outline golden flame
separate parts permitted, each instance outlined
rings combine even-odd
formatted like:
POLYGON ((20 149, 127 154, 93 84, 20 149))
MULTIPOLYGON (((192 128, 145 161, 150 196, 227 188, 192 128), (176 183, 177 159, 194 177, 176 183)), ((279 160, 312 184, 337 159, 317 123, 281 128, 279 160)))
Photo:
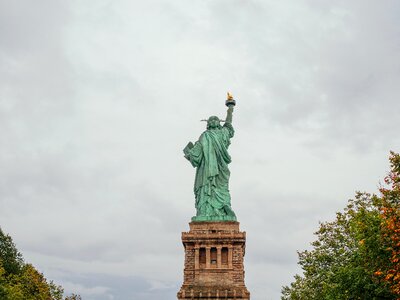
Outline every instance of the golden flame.
POLYGON ((231 93, 229 92, 227 92, 227 100, 233 100, 233 97, 231 93))

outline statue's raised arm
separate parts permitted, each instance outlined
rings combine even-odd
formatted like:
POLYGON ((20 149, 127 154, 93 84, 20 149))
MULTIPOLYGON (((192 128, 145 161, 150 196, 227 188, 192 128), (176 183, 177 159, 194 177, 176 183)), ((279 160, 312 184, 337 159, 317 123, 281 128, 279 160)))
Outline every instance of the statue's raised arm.
POLYGON ((231 139, 234 135, 234 130, 232 124, 233 112, 236 102, 233 98, 231 94, 228 91, 228 96, 226 101, 225 103, 228 108, 226 117, 224 125, 224 129, 228 131, 230 137, 231 139))
POLYGON ((191 219, 194 221, 236 221, 236 217, 231 208, 231 199, 229 191, 229 181, 230 173, 228 165, 232 160, 228 152, 230 141, 234 134, 234 130, 232 124, 232 119, 233 107, 237 104, 229 92, 226 104, 228 106, 227 115, 223 126, 220 125, 221 120, 215 116, 209 117, 207 121, 207 130, 201 134, 200 138, 195 144, 189 143, 184 149, 185 156, 196 169, 196 175, 194 187, 195 199, 196 197, 195 206, 197 211, 196 216, 191 219))
POLYGON ((233 109, 236 104, 236 101, 234 100, 232 95, 228 92, 227 95, 226 106, 228 107, 227 114, 225 121, 225 125, 227 123, 232 124, 232 119, 233 109))
POLYGON ((232 118, 234 107, 235 106, 229 106, 227 111, 227 115, 225 120, 225 124, 232 124, 232 118))

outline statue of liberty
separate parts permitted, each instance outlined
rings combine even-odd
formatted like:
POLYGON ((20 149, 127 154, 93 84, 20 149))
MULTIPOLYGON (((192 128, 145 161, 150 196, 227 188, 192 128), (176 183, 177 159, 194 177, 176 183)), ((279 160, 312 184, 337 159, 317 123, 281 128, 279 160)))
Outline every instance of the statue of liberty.
POLYGON ((209 117, 207 121, 207 130, 202 133, 199 140, 194 144, 190 141, 183 151, 185 156, 196 169, 196 174, 194 186, 196 216, 192 217, 192 221, 236 221, 236 216, 231 207, 231 199, 229 191, 229 181, 230 173, 228 165, 232 160, 228 152, 230 141, 234 134, 234 130, 232 124, 232 115, 235 101, 229 92, 226 104, 228 106, 227 115, 223 126, 219 123, 222 121, 216 116, 209 117))

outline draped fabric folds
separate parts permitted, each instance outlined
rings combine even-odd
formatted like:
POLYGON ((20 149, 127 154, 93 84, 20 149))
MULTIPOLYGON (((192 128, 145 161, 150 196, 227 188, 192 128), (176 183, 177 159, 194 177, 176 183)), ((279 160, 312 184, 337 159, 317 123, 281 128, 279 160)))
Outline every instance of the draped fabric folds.
POLYGON ((196 217, 191 218, 195 221, 220 220, 231 220, 235 221, 236 217, 231 208, 231 199, 229 191, 229 181, 230 173, 228 165, 232 160, 228 152, 230 141, 234 134, 234 130, 231 124, 226 123, 223 127, 206 130, 200 137, 198 141, 189 149, 184 150, 186 158, 190 161, 193 166, 197 168, 194 189, 196 200, 196 208, 197 212, 196 217))

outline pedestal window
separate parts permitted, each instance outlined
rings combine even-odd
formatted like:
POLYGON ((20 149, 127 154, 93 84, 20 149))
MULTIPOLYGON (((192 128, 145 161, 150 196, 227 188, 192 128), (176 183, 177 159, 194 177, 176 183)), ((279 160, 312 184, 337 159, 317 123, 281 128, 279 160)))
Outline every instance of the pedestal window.
POLYGON ((213 247, 210 250, 210 264, 212 268, 216 268, 217 266, 217 248, 213 247))
POLYGON ((199 251, 199 260, 200 268, 205 268, 206 264, 206 248, 200 248, 199 251))
POLYGON ((227 266, 228 264, 228 249, 227 247, 223 247, 221 251, 221 262, 223 266, 227 266))

